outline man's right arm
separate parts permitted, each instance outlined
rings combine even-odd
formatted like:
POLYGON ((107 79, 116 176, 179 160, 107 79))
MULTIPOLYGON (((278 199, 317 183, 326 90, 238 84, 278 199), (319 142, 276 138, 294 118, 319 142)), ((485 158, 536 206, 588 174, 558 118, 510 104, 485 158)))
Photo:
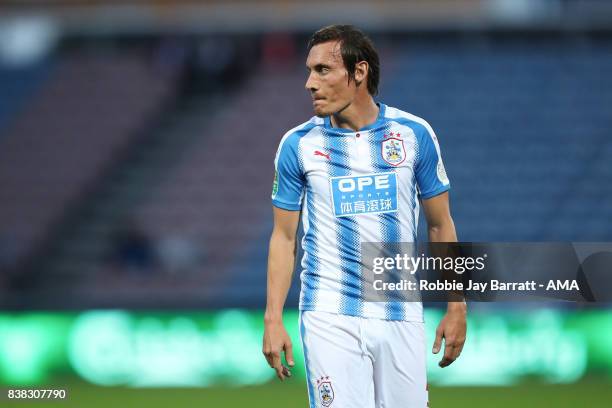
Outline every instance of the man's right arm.
POLYGON ((291 341, 283 324, 282 315, 285 302, 291 283, 296 253, 296 237, 300 211, 289 211, 273 206, 274 218, 274 226, 270 241, 269 249, 267 279, 267 304, 264 319, 264 325, 263 352, 269 365, 276 370, 278 378, 282 380, 286 377, 291 375, 289 368, 294 366, 294 361, 291 341), (282 364, 281 355, 284 351, 287 366, 282 364))

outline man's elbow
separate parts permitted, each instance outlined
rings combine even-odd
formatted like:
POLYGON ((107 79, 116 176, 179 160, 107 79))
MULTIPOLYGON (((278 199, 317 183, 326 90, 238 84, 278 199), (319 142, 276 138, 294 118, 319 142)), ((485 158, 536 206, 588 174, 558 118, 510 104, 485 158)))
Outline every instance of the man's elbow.
POLYGON ((452 219, 449 214, 449 216, 433 222, 428 223, 428 231, 430 237, 437 237, 449 239, 456 235, 454 223, 452 219))
POLYGON ((274 229, 272 233, 270 241, 271 245, 276 245, 285 247, 289 246, 294 248, 296 244, 296 234, 281 230, 282 229, 274 229))
POLYGON ((454 227, 454 223, 452 218, 449 214, 448 216, 438 218, 431 220, 428 221, 428 227, 430 231, 432 230, 439 231, 450 227, 454 227))
POLYGON ((442 225, 437 225, 433 226, 429 226, 428 231, 429 236, 431 241, 439 241, 441 240, 443 236, 447 235, 448 230, 449 229, 442 225))

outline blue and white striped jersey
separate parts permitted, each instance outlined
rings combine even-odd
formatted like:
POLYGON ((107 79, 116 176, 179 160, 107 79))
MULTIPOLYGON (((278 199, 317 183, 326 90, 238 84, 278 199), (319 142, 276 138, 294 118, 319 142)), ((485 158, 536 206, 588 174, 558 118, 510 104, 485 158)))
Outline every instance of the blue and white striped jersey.
POLYGON ((419 205, 418 197, 425 199, 441 194, 450 188, 443 164, 437 139, 430 125, 419 117, 379 103, 380 110, 376 122, 356 132, 351 130, 331 127, 329 118, 315 117, 286 133, 280 142, 275 160, 275 176, 272 195, 273 205, 286 210, 301 211, 304 234, 301 242, 304 253, 302 260, 300 309, 393 320, 423 321, 422 305, 418 302, 364 302, 361 272, 361 242, 416 242, 419 205))

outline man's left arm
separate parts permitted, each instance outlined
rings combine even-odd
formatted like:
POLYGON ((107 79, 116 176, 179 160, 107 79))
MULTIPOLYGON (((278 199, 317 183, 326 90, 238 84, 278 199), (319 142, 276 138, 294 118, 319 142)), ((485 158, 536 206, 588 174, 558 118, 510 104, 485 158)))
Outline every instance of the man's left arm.
MULTIPOLYGON (((449 301, 446 314, 437 327, 435 339, 432 352, 436 354, 440 351, 442 340, 444 338, 444 354, 439 363, 439 367, 445 367, 449 365, 459 357, 465 343, 467 326, 466 319, 467 311, 466 302, 459 298, 458 301, 449 301)), ((422 204, 428 227, 429 242, 457 242, 457 237, 449 206, 448 192, 443 193, 427 199, 422 199, 422 204)))

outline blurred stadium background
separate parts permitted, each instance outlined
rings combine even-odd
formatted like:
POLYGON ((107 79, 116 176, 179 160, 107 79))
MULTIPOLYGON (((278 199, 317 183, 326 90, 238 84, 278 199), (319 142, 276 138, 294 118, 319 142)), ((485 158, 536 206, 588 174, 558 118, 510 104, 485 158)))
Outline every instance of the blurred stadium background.
MULTIPOLYGON (((0 387, 67 387, 70 399, 56 406, 207 406, 248 407, 307 406, 302 366, 288 384, 278 385, 260 353, 267 247, 271 226, 270 195, 275 151, 282 133, 312 116, 308 94, 304 91, 306 44, 309 33, 328 23, 352 22, 371 34, 382 57, 381 101, 426 118, 438 132, 452 184, 452 212, 461 241, 612 241, 612 2, 579 0, 291 1, 2 0, 0 10, 0 387)), ((609 305, 554 305, 472 304, 467 342, 462 358, 445 371, 429 361, 431 406, 479 407, 490 406, 606 407, 612 397, 612 314, 609 305)), ((287 323, 299 353, 296 313, 297 278, 288 302, 287 323)), ((426 315, 429 340, 442 311, 433 304, 426 315)))

